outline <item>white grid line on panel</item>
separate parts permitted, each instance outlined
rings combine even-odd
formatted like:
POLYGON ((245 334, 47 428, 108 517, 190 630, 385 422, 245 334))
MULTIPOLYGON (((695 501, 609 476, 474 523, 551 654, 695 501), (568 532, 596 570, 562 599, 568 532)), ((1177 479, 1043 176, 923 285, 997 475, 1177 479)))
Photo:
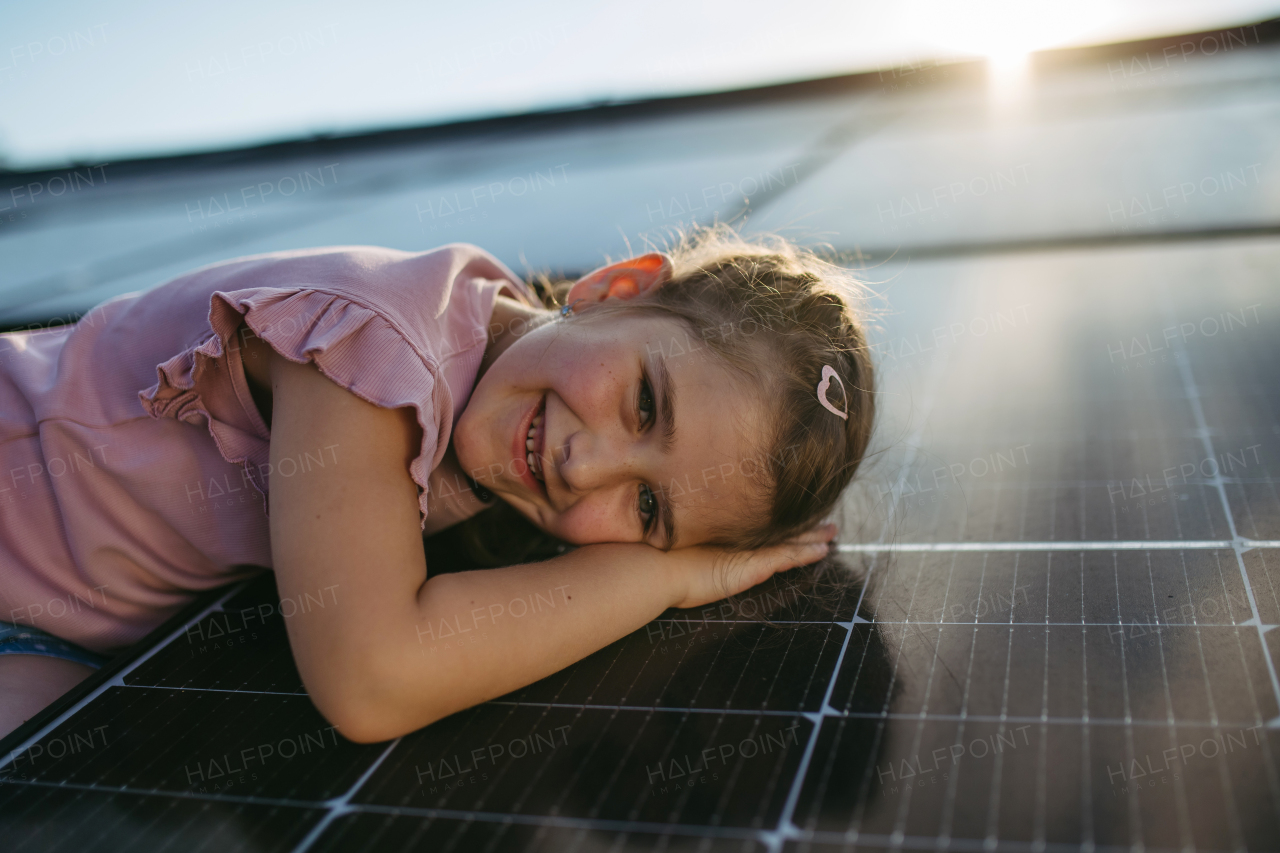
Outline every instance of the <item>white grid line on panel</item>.
MULTIPOLYGON (((1183 846, 1189 849, 1194 847, 1194 833, 1189 816, 1190 812, 1187 792, 1184 779, 1179 775, 1174 778, 1174 792, 1179 833, 1183 846)), ((1170 748, 1178 748, 1173 710, 1173 696, 1170 684, 1163 636, 1158 635, 1157 640, 1163 691, 1164 695, 1170 748)), ((1150 551, 1145 560, 1153 609, 1157 608, 1154 572, 1151 563, 1150 551)), ((1180 561, 1185 585, 1190 588, 1184 553, 1180 561)), ((1196 629, 1197 643, 1201 642, 1198 624, 1196 629)), ((1121 645, 1125 641, 1122 634, 1121 645)), ((1203 662, 1203 651, 1200 656, 1203 662)))
POLYGON ((1260 548, 1280 548, 1280 540, 1261 540, 1238 539, 1234 540, 1138 540, 1084 541, 985 541, 842 543, 835 546, 839 553, 928 552, 966 551, 971 552, 1002 551, 1113 551, 1238 549, 1244 551, 1260 548))
MULTIPOLYGON (((1235 551, 1237 564, 1243 586, 1248 596, 1253 620, 1257 626, 1258 638, 1267 666, 1276 703, 1280 707, 1280 681, 1260 624, 1259 612, 1243 557, 1244 548, 1239 543, 1252 540, 1242 540, 1237 531, 1233 513, 1221 476, 1212 478, 1219 497, 1225 520, 1232 537, 1232 546, 1235 551)), ((1201 437, 1203 450, 1211 456, 1215 453, 1200 395, 1186 352, 1181 350, 1174 354, 1184 389, 1201 437)), ((1271 782, 1275 787, 1276 781, 1273 774, 1271 782)), ((1267 547, 1255 543, 1254 547, 1267 547)))
POLYGON ((391 753, 400 742, 402 738, 395 738, 344 794, 339 797, 326 801, 322 805, 327 810, 325 814, 294 849, 293 853, 304 853, 311 847, 334 820, 341 816, 356 810, 350 804, 350 800, 391 753))
MULTIPOLYGON (((344 813, 357 813, 477 822, 482 823, 606 831, 647 833, 669 837, 708 838, 749 841, 760 840, 765 833, 749 827, 712 826, 693 824, 676 824, 553 815, 538 815, 367 804, 350 805, 344 813)), ((328 801, 308 801, 223 794, 215 795, 178 791, 108 787, 71 783, 28 782, 23 784, 34 787, 106 792, 120 794, 298 808, 323 809, 328 801)), ((903 849, 938 850, 938 839, 933 836, 904 835, 900 838, 876 833, 845 833, 822 830, 802 830, 795 834, 794 841, 846 845, 852 841, 875 846, 895 845, 903 849)), ((951 838, 946 849, 971 853, 990 853, 993 849, 1031 853, 1079 853, 1081 846, 1076 844, 1030 842, 1001 839, 994 849, 986 839, 951 838)), ((1145 853, 1186 853, 1172 848, 1144 847, 1145 853)), ((1099 850, 1130 853, 1131 847, 1104 847, 1099 850)))
POLYGON ((189 626, 196 623, 210 614, 221 610, 223 604, 243 589, 248 582, 243 582, 233 587, 186 623, 175 630, 111 678, 20 744, 6 756, 0 756, 0 769, 2 769, 20 753, 27 750, 112 687, 125 687, 124 678, 186 631, 189 626))
MULTIPOLYGON (((822 720, 826 715, 834 688, 853 633, 853 625, 872 581, 873 561, 863 581, 863 587, 849 623, 845 624, 846 634, 828 681, 819 713, 813 717, 814 725, 787 795, 777 826, 770 832, 761 833, 761 840, 765 842, 769 853, 780 853, 785 841, 802 837, 802 832, 793 822, 794 813, 820 733, 822 720)), ((899 494, 903 489, 920 446, 928 417, 932 410, 943 375, 943 364, 939 361, 930 372, 917 424, 910 436, 897 487, 899 494)), ((877 538, 883 542, 892 529, 897 507, 896 503, 891 503, 877 538)))
MULTIPOLYGON (((1239 535, 1226 489, 1219 472, 1213 480, 1233 543, 1233 549, 1242 584, 1246 592, 1259 645, 1268 670, 1274 699, 1280 708, 1280 683, 1267 641, 1256 600, 1243 558, 1246 547, 1242 547, 1243 542, 1257 540, 1245 540, 1239 535)), ((1201 436, 1203 450, 1211 456, 1215 451, 1197 384, 1186 351, 1178 351, 1174 355, 1184 390, 1201 436)), ((1228 807, 1228 822, 1236 849, 1243 848, 1243 832, 1232 785, 1225 766, 1221 766, 1218 774, 1225 790, 1228 807)), ((1262 753, 1273 801, 1280 801, 1280 780, 1269 748, 1264 747, 1262 753)), ((1241 664, 1247 675, 1248 667, 1241 647, 1241 664)), ((1216 709, 1212 709, 1213 717, 1217 717, 1216 709)))

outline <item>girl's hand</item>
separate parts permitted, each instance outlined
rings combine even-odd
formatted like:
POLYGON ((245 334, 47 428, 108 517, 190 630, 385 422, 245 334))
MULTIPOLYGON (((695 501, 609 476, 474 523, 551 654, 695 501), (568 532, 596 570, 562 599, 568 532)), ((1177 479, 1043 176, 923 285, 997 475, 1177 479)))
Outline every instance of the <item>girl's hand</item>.
POLYGON ((828 554, 831 540, 836 535, 836 526, 831 523, 817 526, 807 532, 778 545, 753 551, 730 551, 698 546, 673 550, 667 553, 673 588, 673 607, 680 608, 698 607, 741 592, 762 582, 778 572, 816 562, 828 554))

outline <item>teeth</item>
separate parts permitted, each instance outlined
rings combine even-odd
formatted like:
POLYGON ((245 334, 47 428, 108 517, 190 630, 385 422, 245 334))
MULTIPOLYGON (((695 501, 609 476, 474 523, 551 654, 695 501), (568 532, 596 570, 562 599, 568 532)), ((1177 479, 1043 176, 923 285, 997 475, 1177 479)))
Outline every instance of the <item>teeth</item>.
POLYGON ((540 482, 544 480, 541 465, 542 459, 533 452, 537 446, 538 432, 544 422, 545 411, 539 411, 532 420, 526 436, 526 459, 529 469, 540 482))

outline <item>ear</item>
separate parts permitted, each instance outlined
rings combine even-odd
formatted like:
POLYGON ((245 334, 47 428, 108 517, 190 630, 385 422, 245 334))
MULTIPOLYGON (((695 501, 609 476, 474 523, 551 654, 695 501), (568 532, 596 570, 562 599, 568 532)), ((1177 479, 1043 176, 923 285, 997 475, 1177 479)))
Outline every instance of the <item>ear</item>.
POLYGON ((672 274, 672 265, 670 257, 661 252, 653 252, 616 262, 592 271, 575 282, 566 295, 566 305, 580 301, 587 305, 599 303, 609 298, 622 299, 631 299, 662 285, 670 279, 672 274))

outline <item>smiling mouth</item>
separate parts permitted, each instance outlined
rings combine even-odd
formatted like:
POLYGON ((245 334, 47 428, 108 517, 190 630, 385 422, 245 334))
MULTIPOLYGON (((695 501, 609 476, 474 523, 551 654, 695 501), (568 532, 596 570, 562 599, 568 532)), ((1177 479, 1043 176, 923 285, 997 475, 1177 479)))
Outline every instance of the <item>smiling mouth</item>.
POLYGON ((546 400, 544 396, 527 432, 525 444, 526 452, 526 462, 533 477, 541 483, 545 484, 545 476, 543 468, 543 450, 545 446, 545 412, 546 400))

